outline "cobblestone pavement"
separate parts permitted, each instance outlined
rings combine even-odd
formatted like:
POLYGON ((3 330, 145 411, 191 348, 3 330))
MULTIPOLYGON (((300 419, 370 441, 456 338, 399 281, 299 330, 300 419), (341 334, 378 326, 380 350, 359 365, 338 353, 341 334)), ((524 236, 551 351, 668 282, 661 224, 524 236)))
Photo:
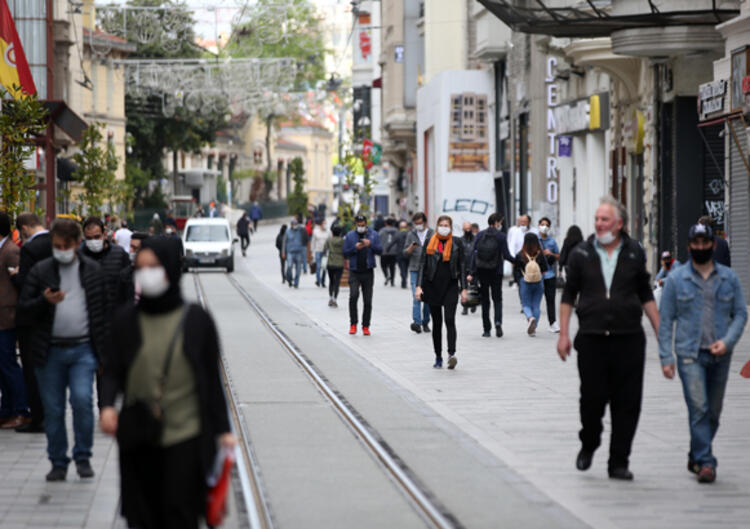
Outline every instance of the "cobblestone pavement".
POLYGON ((411 299, 409 290, 383 286, 382 270, 376 269, 372 337, 348 336, 347 288, 342 288, 338 309, 327 308, 327 290, 314 286, 314 276, 304 275, 297 291, 281 284, 277 252, 273 245, 279 226, 263 224, 254 238, 246 258, 237 257, 237 269, 248 269, 283 298, 457 426, 552 499, 595 528, 627 528, 702 527, 708 524, 724 527, 746 527, 750 514, 750 460, 747 456, 747 444, 750 433, 750 382, 739 377, 739 369, 750 357, 750 339, 745 335, 737 348, 727 392, 721 426, 714 448, 720 462, 716 484, 699 486, 685 468, 689 439, 686 410, 679 381, 662 378, 653 331, 647 330, 648 342, 643 411, 630 462, 636 481, 624 483, 607 480, 606 465, 610 420, 606 418, 602 447, 595 455, 593 467, 586 474, 575 470, 574 461, 578 448, 578 377, 574 359, 562 364, 555 352, 557 335, 548 332, 544 308, 537 338, 527 337, 516 289, 503 288, 505 338, 481 338, 481 314, 458 315, 458 368, 453 372, 432 369, 432 345, 429 335, 410 332, 411 299))

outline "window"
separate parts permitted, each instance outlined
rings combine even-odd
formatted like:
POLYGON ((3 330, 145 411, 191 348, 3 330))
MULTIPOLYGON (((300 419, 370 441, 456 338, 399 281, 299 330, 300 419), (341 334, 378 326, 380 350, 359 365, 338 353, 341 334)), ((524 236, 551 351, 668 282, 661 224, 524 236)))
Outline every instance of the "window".
POLYGON ((188 231, 186 237, 186 242, 222 242, 229 241, 229 233, 226 226, 218 225, 193 225, 188 227, 188 231))

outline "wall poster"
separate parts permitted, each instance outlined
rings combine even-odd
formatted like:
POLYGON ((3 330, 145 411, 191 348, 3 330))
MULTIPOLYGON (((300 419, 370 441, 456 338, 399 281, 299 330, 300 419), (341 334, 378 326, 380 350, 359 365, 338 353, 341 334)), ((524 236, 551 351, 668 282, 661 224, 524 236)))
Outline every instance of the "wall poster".
POLYGON ((489 171, 488 104, 487 95, 467 92, 460 94, 451 95, 448 172, 484 172, 489 171))

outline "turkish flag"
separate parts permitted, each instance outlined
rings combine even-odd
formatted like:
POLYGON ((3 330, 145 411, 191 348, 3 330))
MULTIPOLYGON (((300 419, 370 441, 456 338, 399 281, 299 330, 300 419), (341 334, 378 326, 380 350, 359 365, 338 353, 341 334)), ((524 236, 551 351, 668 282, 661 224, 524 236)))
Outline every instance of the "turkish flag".
POLYGON ((18 98, 22 93, 29 95, 36 94, 36 87, 29 68, 27 60, 6 0, 0 0, 0 83, 14 98, 18 98), (15 89, 20 86, 20 90, 15 89))

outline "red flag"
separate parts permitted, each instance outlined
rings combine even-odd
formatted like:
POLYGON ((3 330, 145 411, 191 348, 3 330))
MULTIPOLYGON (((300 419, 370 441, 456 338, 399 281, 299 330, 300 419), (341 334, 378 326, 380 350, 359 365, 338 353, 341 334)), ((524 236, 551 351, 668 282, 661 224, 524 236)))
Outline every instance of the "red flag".
POLYGON ((0 0, 0 83, 15 99, 21 95, 14 87, 20 86, 23 93, 30 95, 36 93, 36 88, 28 64, 27 60, 6 0, 0 0))

